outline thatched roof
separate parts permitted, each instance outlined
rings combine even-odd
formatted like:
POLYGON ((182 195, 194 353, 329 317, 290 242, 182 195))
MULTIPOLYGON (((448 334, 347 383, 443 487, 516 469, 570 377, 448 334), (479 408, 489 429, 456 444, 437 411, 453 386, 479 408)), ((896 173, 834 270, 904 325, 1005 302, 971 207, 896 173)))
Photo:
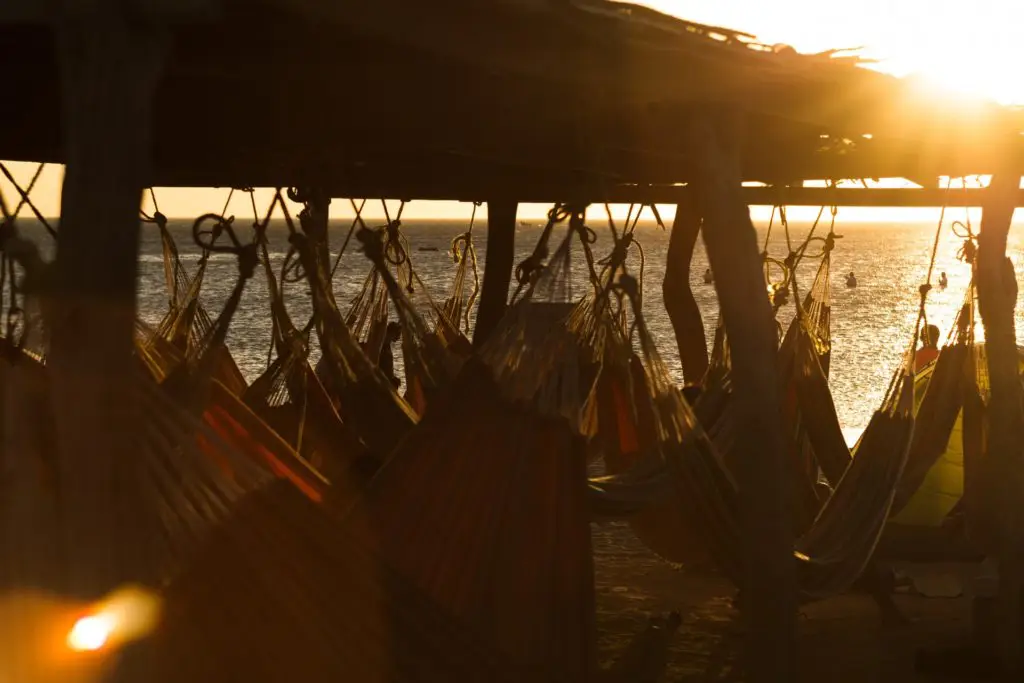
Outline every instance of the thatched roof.
MULTIPOLYGON (((741 158, 746 179, 783 183, 808 178, 887 177, 929 178, 991 172, 1004 155, 1019 156, 1020 115, 994 104, 965 104, 929 94, 916 85, 858 66, 856 57, 841 52, 802 56, 791 49, 767 46, 740 32, 688 23, 641 7, 598 0, 376 0, 367 3, 324 0, 225 0, 215 20, 178 27, 176 47, 158 94, 154 183, 170 185, 274 185, 311 183, 330 187, 337 195, 480 199, 503 194, 598 195, 611 184, 686 182, 692 174, 685 132, 690 117, 736 112, 743 123, 741 158)), ((0 158, 60 161, 55 62, 46 25, 0 25, 0 64, 15 75, 13 106, 0 107, 0 158)))

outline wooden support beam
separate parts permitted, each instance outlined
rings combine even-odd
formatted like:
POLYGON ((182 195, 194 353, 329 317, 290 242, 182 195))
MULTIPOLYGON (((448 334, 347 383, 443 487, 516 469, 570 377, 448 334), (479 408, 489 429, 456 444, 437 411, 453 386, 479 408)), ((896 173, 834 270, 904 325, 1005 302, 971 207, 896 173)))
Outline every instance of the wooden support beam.
POLYGON ((484 343, 501 319, 507 306, 509 288, 514 264, 516 219, 518 206, 516 202, 504 201, 488 201, 488 215, 487 241, 483 281, 473 337, 473 345, 478 348, 484 343))
MULTIPOLYGON (((470 179, 458 187, 452 182, 426 180, 422 183, 386 182, 370 184, 352 183, 331 186, 330 191, 333 197, 381 197, 429 200, 478 201, 483 197, 491 195, 492 201, 552 204, 556 202, 675 204, 685 202, 690 190, 689 185, 655 186, 617 185, 611 184, 599 189, 597 182, 562 180, 549 184, 512 181, 507 185, 490 184, 485 177, 475 181, 470 179)), ((881 188, 875 189, 853 188, 795 187, 779 188, 748 186, 737 189, 736 196, 740 202, 750 206, 771 206, 781 202, 788 206, 822 206, 900 208, 981 207, 984 203, 984 189, 950 190, 943 188, 881 188)), ((1013 206, 1024 207, 1024 190, 1011 193, 1013 206)))
POLYGON ((82 599, 96 599, 124 582, 145 580, 152 558, 147 551, 153 527, 145 518, 147 477, 140 470, 145 460, 139 453, 146 416, 139 409, 134 390, 138 369, 134 346, 140 202, 151 146, 152 98, 169 41, 156 22, 130 22, 121 3, 93 3, 64 18, 57 30, 63 102, 63 130, 67 161, 61 203, 61 219, 49 315, 50 349, 47 366, 51 381, 58 455, 57 476, 61 516, 59 545, 64 561, 64 590, 82 599))
POLYGON ((986 477, 994 489, 989 493, 997 500, 999 595, 997 623, 994 632, 998 634, 997 650, 1005 673, 1017 671, 1022 664, 1021 586, 1024 581, 1024 542, 1020 503, 1024 493, 1024 421, 1021 410, 1021 386, 1019 376, 1014 314, 1018 291, 1013 264, 1006 254, 1008 233, 1012 220, 1020 179, 1020 168, 1014 168, 995 176, 987 193, 978 241, 977 278, 979 309, 984 326, 990 383, 988 462, 991 476, 986 477))
POLYGON ((746 575, 742 583, 747 629, 745 666, 747 679, 753 683, 774 683, 797 679, 795 648, 797 597, 788 472, 781 413, 775 320, 765 291, 760 250, 747 206, 743 203, 736 160, 720 146, 719 137, 709 122, 690 130, 695 143, 703 149, 698 157, 705 170, 695 188, 696 207, 703 218, 703 234, 731 350, 734 400, 742 429, 738 435, 735 477, 737 481, 746 575))
POLYGON ((690 284, 692 258, 702 219, 696 209, 694 198, 690 194, 686 201, 678 204, 669 242, 663 286, 664 305, 674 330, 685 381, 688 385, 702 382, 709 365, 706 336, 702 317, 690 284))

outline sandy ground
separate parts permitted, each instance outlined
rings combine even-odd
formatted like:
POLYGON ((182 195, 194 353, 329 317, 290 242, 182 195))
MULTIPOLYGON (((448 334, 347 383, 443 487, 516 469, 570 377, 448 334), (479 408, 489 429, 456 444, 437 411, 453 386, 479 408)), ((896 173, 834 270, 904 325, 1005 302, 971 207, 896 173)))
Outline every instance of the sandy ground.
MULTIPOLYGON (((686 682, 691 681, 744 681, 737 664, 739 632, 731 602, 734 589, 727 580, 705 573, 690 572, 670 566, 646 549, 623 522, 593 526, 600 662, 610 680, 686 682), (658 631, 649 631, 650 620, 661 618, 677 610, 682 620, 677 631, 662 624, 658 631), (646 631, 649 644, 644 655, 636 658, 637 636, 646 631), (661 648, 663 656, 648 654, 661 648), (630 671, 623 677, 619 670, 630 671)), ((896 596, 897 604, 911 620, 906 626, 883 626, 873 601, 864 595, 846 595, 804 607, 800 619, 801 679, 806 681, 900 683, 934 680, 914 671, 914 659, 917 649, 966 642, 970 607, 968 598, 928 598, 907 594, 896 596)), ((955 569, 935 567, 904 567, 920 576, 929 572, 934 576, 952 573, 955 569)))

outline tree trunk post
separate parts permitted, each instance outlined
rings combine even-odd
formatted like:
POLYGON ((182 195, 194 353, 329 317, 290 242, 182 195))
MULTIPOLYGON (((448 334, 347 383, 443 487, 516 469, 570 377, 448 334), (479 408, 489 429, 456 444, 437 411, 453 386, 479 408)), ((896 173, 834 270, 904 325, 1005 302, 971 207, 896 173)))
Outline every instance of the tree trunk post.
POLYGON ((1024 480, 1022 476, 1024 437, 1021 408, 1021 391, 1015 330, 1014 311, 1018 290, 1013 264, 1006 255, 1007 240, 1020 184, 1020 172, 1017 168, 994 176, 987 191, 978 241, 977 268, 978 303, 985 334, 991 396, 989 410, 990 429, 988 457, 994 496, 997 504, 999 525, 997 532, 999 585, 996 632, 998 653, 1005 672, 1009 673, 1021 667, 1021 582, 1024 577, 1024 568, 1019 505, 1024 493, 1024 480))
POLYGON ((685 382, 692 385, 702 382, 708 368, 709 360, 703 320, 690 283, 692 259, 701 224, 701 219, 692 196, 688 196, 686 200, 677 205, 676 214, 671 229, 663 287, 664 306, 674 330, 685 382))
POLYGON ((68 4, 57 29, 66 166, 61 203, 60 235, 53 272, 48 366, 54 406, 61 538, 55 539, 63 556, 65 590, 81 599, 95 599, 121 583, 149 578, 148 531, 153 532, 145 517, 141 446, 145 416, 138 408, 133 381, 138 366, 133 356, 136 313, 136 290, 141 194, 148 175, 153 97, 166 52, 167 36, 156 26, 131 23, 122 2, 68 4))
POLYGON ((796 564, 793 554, 793 528, 791 523, 788 467, 786 463, 776 356, 778 339, 771 307, 765 292, 760 251, 748 207, 743 201, 738 163, 708 122, 701 122, 691 130, 699 172, 694 187, 697 208, 704 221, 702 231, 730 344, 734 398, 743 429, 739 432, 736 477, 739 490, 740 520, 745 548, 746 578, 743 587, 747 634, 745 662, 748 679, 754 683, 773 683, 796 680, 795 639, 797 605, 796 564))
POLYGON ((509 288, 514 264, 516 223, 518 206, 517 202, 499 201, 489 201, 488 205, 487 242, 483 281, 473 337, 473 346, 479 349, 493 331, 503 316, 507 305, 509 288))

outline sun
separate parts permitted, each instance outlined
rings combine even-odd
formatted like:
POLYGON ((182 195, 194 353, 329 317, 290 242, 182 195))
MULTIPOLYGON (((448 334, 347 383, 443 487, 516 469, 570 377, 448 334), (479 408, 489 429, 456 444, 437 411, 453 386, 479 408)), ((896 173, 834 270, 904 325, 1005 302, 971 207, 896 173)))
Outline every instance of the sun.
POLYGON ((1017 73, 1024 59, 1024 3, 1011 0, 861 0, 856 3, 823 3, 818 0, 731 0, 727 2, 708 2, 704 0, 638 0, 644 4, 684 19, 751 32, 766 44, 785 43, 807 54, 834 48, 861 48, 862 55, 879 60, 873 68, 900 76, 917 75, 939 91, 954 96, 990 99, 1005 104, 1024 104, 1024 80, 1017 73))

